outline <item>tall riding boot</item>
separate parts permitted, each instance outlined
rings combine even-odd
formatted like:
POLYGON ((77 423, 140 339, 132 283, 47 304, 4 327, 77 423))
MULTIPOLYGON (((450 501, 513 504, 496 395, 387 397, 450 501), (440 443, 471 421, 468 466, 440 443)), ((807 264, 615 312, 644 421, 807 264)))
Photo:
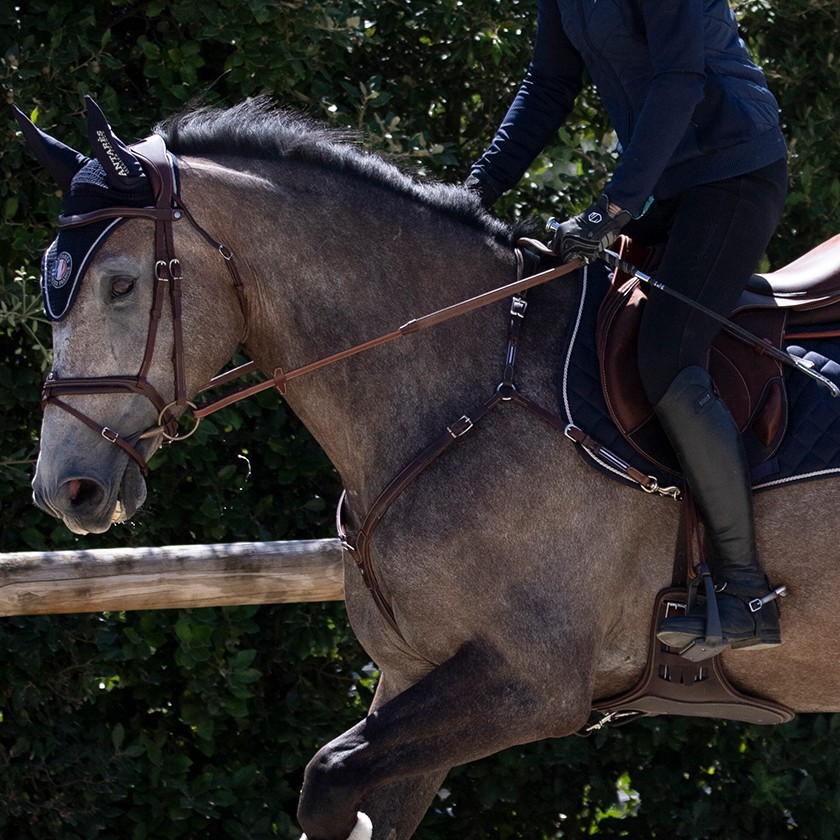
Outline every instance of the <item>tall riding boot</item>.
MULTIPOLYGON (((717 597, 723 640, 734 648, 763 648, 780 644, 779 611, 765 574, 760 570, 757 558, 751 486, 747 461, 740 435, 728 407, 718 396, 709 373, 699 366, 690 366, 680 372, 655 408, 659 419, 676 451, 688 485, 701 513, 713 550, 717 597)), ((657 633, 659 640, 684 652, 706 637, 706 607, 698 606, 686 615, 663 619, 657 633)))

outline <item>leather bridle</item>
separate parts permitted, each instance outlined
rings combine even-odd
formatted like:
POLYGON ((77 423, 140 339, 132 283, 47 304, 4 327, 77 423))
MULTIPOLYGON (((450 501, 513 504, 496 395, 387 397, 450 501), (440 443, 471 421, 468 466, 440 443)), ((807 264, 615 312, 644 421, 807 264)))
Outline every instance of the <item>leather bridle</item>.
POLYGON ((59 228, 73 228, 108 219, 123 218, 145 218, 155 222, 155 276, 152 307, 143 359, 136 375, 59 378, 53 370, 48 376, 43 388, 42 406, 53 405, 65 411, 123 450, 137 464, 144 475, 148 475, 147 461, 139 449, 140 441, 160 435, 170 441, 189 437, 195 429, 184 435, 178 434, 178 418, 187 406, 194 407, 186 398, 181 292, 182 273, 180 260, 175 256, 173 223, 185 218, 225 260, 245 316, 244 288, 229 248, 213 238, 196 222, 177 193, 174 169, 163 139, 155 134, 130 147, 139 159, 150 182, 155 203, 146 207, 108 207, 77 215, 59 217, 59 228), (157 411, 157 424, 140 433, 125 436, 92 418, 60 398, 66 395, 90 395, 95 394, 131 394, 145 396, 157 411), (147 378, 152 364, 161 316, 167 299, 171 310, 173 337, 174 398, 167 401, 147 378))

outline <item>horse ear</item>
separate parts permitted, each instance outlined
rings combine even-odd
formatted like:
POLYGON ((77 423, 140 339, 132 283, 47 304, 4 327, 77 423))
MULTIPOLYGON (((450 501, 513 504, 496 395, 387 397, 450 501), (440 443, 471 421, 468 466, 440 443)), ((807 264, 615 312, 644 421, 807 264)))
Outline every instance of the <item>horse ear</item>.
POLYGON ((86 156, 46 134, 35 126, 32 122, 17 106, 12 105, 14 112, 28 145, 35 155, 39 162, 55 181, 61 190, 68 193, 73 176, 90 160, 86 156))
POLYGON ((103 112, 90 96, 86 96, 88 138, 95 156, 104 169, 109 184, 113 189, 134 191, 147 179, 139 160, 134 154, 113 132, 103 112))

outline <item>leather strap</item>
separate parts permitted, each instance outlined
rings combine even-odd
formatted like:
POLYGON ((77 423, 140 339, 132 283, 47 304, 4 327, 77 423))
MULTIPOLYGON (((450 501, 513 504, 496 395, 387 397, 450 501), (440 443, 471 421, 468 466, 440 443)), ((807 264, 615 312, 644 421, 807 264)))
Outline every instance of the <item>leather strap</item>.
MULTIPOLYGON (((495 408, 506 403, 515 403, 530 411, 553 427, 562 431, 566 425, 563 419, 518 391, 514 383, 515 360, 521 328, 527 306, 524 297, 525 289, 537 283, 524 286, 522 276, 525 272, 528 258, 521 249, 517 249, 517 281, 490 293, 494 300, 502 296, 498 292, 518 287, 522 293, 512 298, 505 360, 504 377, 490 398, 470 413, 462 415, 442 432, 395 476, 381 492, 362 519, 362 526, 353 533, 343 524, 342 513, 347 503, 346 490, 342 495, 337 508, 336 527, 342 545, 354 561, 366 585, 386 622, 399 637, 403 638, 393 609, 382 591, 375 569, 371 553, 371 544, 377 527, 392 505, 419 476, 457 441, 470 431, 495 408)), ((459 313, 470 310, 463 307, 479 299, 473 299, 419 320, 429 323, 440 323, 438 316, 459 308, 459 313)), ((553 272, 545 272, 524 279, 529 281, 553 272)))
POLYGON ((137 463, 144 476, 148 476, 148 466, 133 444, 129 443, 116 432, 107 427, 99 424, 67 403, 54 397, 50 401, 51 405, 56 405, 82 422, 99 434, 105 439, 123 449, 129 457, 137 463))
MULTIPOLYGON (((275 369, 272 378, 251 386, 245 387, 204 404, 194 412, 197 418, 202 418, 234 403, 273 387, 284 395, 288 381, 396 339, 416 333, 505 298, 520 294, 528 289, 576 271, 582 264, 580 260, 574 260, 542 272, 524 277, 520 276, 516 281, 410 321, 388 333, 286 372, 279 368, 275 369)), ((233 378, 234 371, 224 376, 233 378)), ((255 368, 248 366, 247 372, 252 372, 255 368)))
POLYGON ((378 496, 364 518, 362 526, 355 532, 348 531, 342 521, 341 512, 346 503, 346 491, 343 492, 338 506, 336 526, 342 546, 352 557, 383 616, 397 634, 401 635, 393 610, 382 592, 374 567, 371 555, 371 545, 374 533, 379 523, 393 504, 416 479, 423 472, 447 451, 451 445, 468 432, 502 401, 503 397, 497 392, 471 416, 464 414, 449 426, 397 474, 378 496))
POLYGON ((670 497, 679 501, 681 497, 681 492, 679 488, 671 486, 661 486, 655 477, 646 474, 634 468, 581 429, 573 424, 567 424, 564 429, 566 436, 600 459, 608 463, 630 480, 636 483, 646 492, 670 497))

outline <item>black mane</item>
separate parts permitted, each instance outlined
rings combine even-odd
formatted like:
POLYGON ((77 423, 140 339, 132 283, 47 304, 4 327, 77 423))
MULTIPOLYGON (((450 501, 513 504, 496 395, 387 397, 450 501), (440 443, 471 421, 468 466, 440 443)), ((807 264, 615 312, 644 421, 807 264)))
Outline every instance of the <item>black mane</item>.
POLYGON ((350 173, 422 202, 472 227, 477 227, 506 242, 511 241, 512 233, 508 227, 483 211, 478 202, 463 188, 435 182, 421 182, 402 171, 398 166, 380 156, 364 151, 353 133, 329 127, 310 119, 275 108, 267 96, 247 100, 228 109, 202 108, 174 115, 154 128, 173 153, 201 155, 212 154, 267 160, 288 159, 313 163, 345 173, 350 173))

